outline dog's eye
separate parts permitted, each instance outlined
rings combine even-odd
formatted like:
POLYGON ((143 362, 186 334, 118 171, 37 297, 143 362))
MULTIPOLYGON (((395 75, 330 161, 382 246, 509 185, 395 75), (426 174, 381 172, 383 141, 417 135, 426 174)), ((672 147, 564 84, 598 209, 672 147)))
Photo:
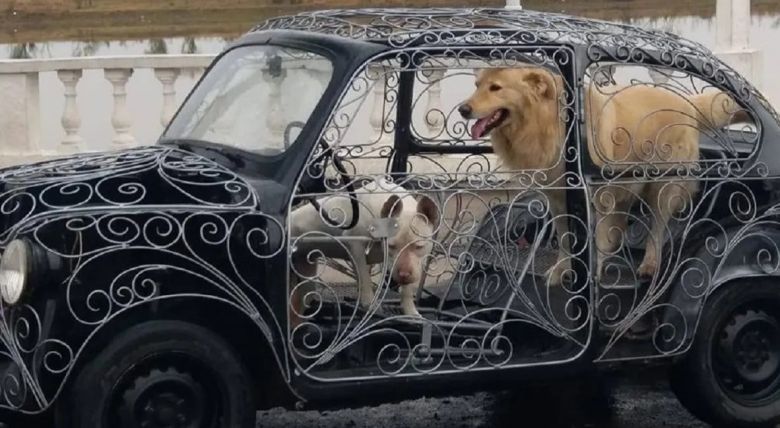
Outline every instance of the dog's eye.
POLYGON ((491 92, 495 92, 501 90, 502 88, 500 85, 496 84, 491 84, 489 88, 489 89, 491 92))
POLYGON ((417 241, 419 242, 415 243, 415 248, 418 249, 423 249, 421 248, 425 247, 425 242, 421 241, 417 241))
POLYGON ((392 250, 395 250, 397 248, 397 244, 393 243, 388 243, 388 248, 392 250))

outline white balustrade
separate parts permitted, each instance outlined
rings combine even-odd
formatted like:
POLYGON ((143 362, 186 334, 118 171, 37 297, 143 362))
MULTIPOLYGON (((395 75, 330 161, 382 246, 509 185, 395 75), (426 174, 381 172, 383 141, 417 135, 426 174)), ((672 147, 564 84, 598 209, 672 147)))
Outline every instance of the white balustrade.
POLYGON ((161 115, 161 123, 163 127, 166 127, 174 115, 176 108, 175 98, 176 94, 174 85, 180 73, 179 69, 171 68, 159 68, 154 70, 155 76, 161 83, 163 87, 163 105, 161 115))
POLYGON ((82 70, 58 70, 57 75, 64 86, 65 103, 61 122, 66 135, 62 141, 60 147, 60 152, 67 154, 79 152, 83 150, 83 140, 78 133, 81 123, 81 119, 76 102, 76 86, 82 75, 82 70))
MULTIPOLYGON (((84 70, 103 70, 104 78, 111 83, 112 92, 100 94, 88 93, 90 97, 113 97, 113 109, 111 120, 115 134, 111 146, 115 148, 129 147, 139 143, 131 132, 133 119, 127 108, 127 84, 135 70, 144 69, 151 70, 162 87, 162 106, 157 120, 164 126, 170 121, 177 108, 175 85, 182 74, 192 80, 199 78, 213 59, 213 55, 197 55, 155 55, 13 60, 0 60, 0 93, 5 101, 0 104, 0 160, 0 166, 23 161, 34 160, 58 154, 66 154, 88 150, 104 150, 109 148, 104 146, 88 148, 81 128, 85 112, 79 110, 77 100, 86 96, 78 88, 92 86, 83 81, 84 70), (41 92, 41 73, 54 72, 58 81, 62 84, 64 104, 62 114, 58 118, 65 136, 50 142, 51 134, 42 142, 42 101, 47 104, 42 98, 51 94, 41 92)), ((149 123, 138 124, 148 128, 149 123)), ((91 98, 86 104, 94 102, 91 98)))
MULTIPOLYGON (((11 158, 37 157, 87 150, 103 150, 104 146, 87 146, 101 142, 85 141, 92 123, 81 119, 87 119, 86 111, 79 111, 78 99, 83 109, 94 100, 84 98, 86 94, 79 92, 79 88, 94 87, 86 83, 86 70, 103 70, 104 77, 112 84, 112 93, 89 93, 90 97, 113 97, 111 120, 114 131, 112 146, 116 148, 131 147, 139 142, 150 143, 148 134, 144 139, 135 137, 132 132, 134 118, 129 113, 127 103, 127 85, 135 71, 150 70, 161 86, 162 103, 159 114, 153 119, 164 126, 169 123, 177 107, 176 86, 182 79, 197 80, 213 59, 213 55, 140 55, 136 56, 93 57, 54 59, 0 60, 0 93, 3 97, 0 110, 0 164, 11 162, 11 158), (64 103, 62 115, 58 118, 65 136, 60 138, 58 133, 42 132, 41 110, 50 108, 42 97, 51 95, 41 91, 42 74, 54 72, 63 87, 64 103)), ((748 36, 750 27, 750 0, 717 0, 717 40, 716 53, 760 87, 761 67, 761 52, 751 48, 748 36)), ((385 122, 392 114, 392 104, 385 100, 387 80, 386 69, 373 69, 371 78, 376 80, 371 92, 369 121, 364 126, 384 143, 392 144, 392 134, 385 131, 385 122)), ((285 123, 282 87, 288 70, 283 70, 279 76, 264 71, 264 77, 270 81, 269 113, 265 119, 271 135, 280 141, 283 137, 285 123)), ((436 111, 441 109, 443 92, 439 81, 444 75, 444 67, 429 79, 433 83, 427 92, 426 110, 435 112, 425 116, 425 127, 434 135, 441 132, 445 118, 436 111)), ((339 79, 343 76, 332 76, 332 70, 302 65, 308 74, 325 86, 332 77, 339 79)), ((152 125, 139 122, 136 130, 160 129, 158 123, 152 125)), ((520 1, 509 1, 506 5, 511 8, 520 7, 520 1)), ((654 80, 663 81, 665 76, 654 75, 654 80)), ((132 79, 142 81, 141 74, 132 79)), ((300 71, 289 71, 296 77, 300 71)))

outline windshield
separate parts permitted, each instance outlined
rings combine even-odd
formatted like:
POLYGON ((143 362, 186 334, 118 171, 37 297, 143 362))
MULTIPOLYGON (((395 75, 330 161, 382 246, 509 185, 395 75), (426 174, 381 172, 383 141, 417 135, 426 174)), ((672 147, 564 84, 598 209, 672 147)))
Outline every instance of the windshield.
POLYGON ((296 141, 298 135, 322 96, 332 76, 332 65, 325 57, 302 50, 264 45, 239 47, 225 54, 214 66, 194 91, 165 133, 162 139, 178 139, 197 140, 230 146, 268 156, 280 154, 296 141))

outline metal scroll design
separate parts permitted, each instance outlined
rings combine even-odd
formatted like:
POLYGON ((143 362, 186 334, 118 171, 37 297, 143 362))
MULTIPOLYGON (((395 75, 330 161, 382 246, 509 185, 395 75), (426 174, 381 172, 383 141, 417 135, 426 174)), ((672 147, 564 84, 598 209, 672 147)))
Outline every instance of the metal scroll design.
POLYGON ((526 10, 450 8, 408 9, 365 9, 304 12, 297 15, 272 18, 254 28, 254 31, 277 29, 291 29, 332 34, 347 38, 377 41, 384 41, 395 47, 407 47, 423 44, 432 46, 461 44, 504 45, 518 44, 533 45, 552 43, 594 43, 621 46, 630 42, 666 49, 674 48, 682 52, 698 51, 703 49, 700 45, 665 32, 608 22, 563 15, 526 10))
POLYGON ((0 196, 0 220, 5 226, 0 236, 0 241, 5 242, 17 231, 16 226, 41 216, 94 207, 120 209, 128 207, 178 205, 243 208, 254 207, 257 203, 254 191, 233 172, 209 160, 189 152, 160 146, 97 154, 87 154, 33 164, 13 167, 0 170, 0 182, 5 183, 0 196))
MULTIPOLYGON (((43 411, 55 400, 87 343, 116 317, 146 305, 184 299, 204 299, 234 307, 255 324, 259 333, 270 341, 284 336, 266 297, 256 284, 263 282, 256 264, 282 255, 286 242, 281 222, 256 210, 256 194, 241 178, 211 161, 188 152, 164 147, 150 147, 99 155, 87 155, 1 170, 3 191, 0 195, 0 214, 5 226, 2 237, 5 243, 14 238, 24 238, 61 262, 62 284, 44 284, 61 288, 61 300, 52 314, 44 304, 3 307, 0 316, 0 362, 3 368, 0 380, 0 406, 30 414, 43 411), (69 325, 67 330, 51 327, 51 314, 56 325, 69 325)), ((276 360, 287 374, 286 363, 275 348, 276 360)))
MULTIPOLYGON (((524 49, 455 49, 431 54, 423 49, 404 49, 385 54, 355 76, 322 134, 327 146, 314 151, 300 181, 322 180, 323 187, 314 192, 299 188, 293 199, 300 202, 291 207, 290 266, 291 323, 289 327, 289 346, 299 373, 321 381, 393 376, 410 376, 530 365, 571 359, 587 347, 592 316, 586 254, 589 246, 586 220, 572 215, 550 213, 549 191, 585 188, 580 175, 560 167, 579 160, 577 148, 565 148, 553 167, 531 170, 511 170, 490 153, 469 152, 472 147, 489 147, 489 140, 471 138, 466 121, 454 113, 458 104, 431 103, 431 92, 445 94, 449 79, 464 79, 480 68, 541 67, 560 75, 573 59, 569 50, 532 48, 524 49), (410 131, 417 144, 464 148, 462 156, 436 154, 436 150, 409 156, 402 172, 391 172, 395 151, 396 121, 402 73, 415 74, 410 131), (396 195, 403 201, 404 213, 418 209, 418 227, 408 227, 406 214, 397 214, 399 232, 382 235, 391 217, 383 216, 376 201, 388 201, 396 195), (399 285, 393 274, 401 266, 404 252, 416 252, 419 275, 410 286, 399 285), (367 305, 361 305, 358 284, 364 259, 374 291, 367 305), (562 219, 569 223, 568 246, 559 250, 553 236, 553 223, 562 219), (359 114, 369 109, 381 113, 381 124, 374 124, 367 139, 355 130, 366 128, 359 114), (403 313, 404 287, 414 287, 416 306, 423 318, 403 313), (359 202, 361 227, 345 232, 337 228, 349 223, 351 198, 359 202), (566 266, 567 282, 552 285, 548 273, 558 265, 566 266), (435 221, 419 212, 422 199, 431 201, 435 221), (345 178, 331 167, 337 157, 350 171, 345 178), (358 370, 339 371, 346 360, 358 370), (296 214, 304 213, 305 222, 297 225, 296 214), (379 93, 380 103, 372 105, 371 96, 379 93), (352 194, 344 180, 359 189, 352 194)), ((560 92, 558 118, 565 126, 563 139, 569 140, 578 108, 567 78, 560 92)), ((469 84, 458 102, 468 96, 473 84, 469 84)))
MULTIPOLYGON (((346 190, 348 183, 339 180, 331 159, 337 156, 346 167, 349 175, 357 182, 388 172, 395 153, 394 142, 396 131, 400 73, 412 71, 415 76, 415 93, 410 105, 414 114, 409 124, 412 142, 424 146, 447 146, 463 149, 455 166, 443 165, 442 160, 455 158, 437 155, 435 148, 432 155, 418 154, 406 165, 407 173, 423 166, 427 171, 404 179, 413 180, 426 189, 446 189, 468 181, 470 186, 487 190, 512 183, 533 187, 582 187, 582 181, 578 174, 567 171, 559 172, 564 162, 576 162, 580 156, 576 147, 565 147, 558 163, 545 168, 514 170, 502 164, 500 160, 473 147, 490 147, 489 139, 472 139, 467 122, 456 113, 458 102, 445 105, 431 102, 431 92, 443 92, 449 81, 474 75, 479 69, 530 67, 540 68, 561 76, 573 60, 573 52, 566 48, 546 48, 529 46, 520 48, 459 48, 433 54, 424 49, 405 49, 391 52, 376 60, 353 78, 339 105, 321 135, 328 148, 317 147, 306 168, 306 178, 324 179, 328 191, 346 190), (369 138, 353 136, 354 122, 361 112, 370 109, 374 110, 378 122, 369 138), (372 106, 371 97, 378 94, 379 102, 372 106), (324 158, 325 168, 319 168, 324 158)), ((565 78, 560 93, 558 119, 567 124, 562 139, 568 142, 575 130, 570 124, 578 115, 573 88, 565 78)))
POLYGON ((206 299, 233 307, 255 323, 259 333, 269 340, 283 336, 266 297, 255 286, 260 280, 256 263, 274 258, 284 250, 283 226, 272 217, 255 212, 205 210, 192 213, 170 211, 122 212, 62 216, 25 228, 22 235, 62 259, 72 273, 61 284, 64 298, 58 322, 70 322, 72 326, 66 333, 45 327, 45 310, 26 305, 3 308, 0 329, 1 357, 10 364, 0 385, 0 406, 33 413, 46 409, 58 394, 87 343, 116 317, 139 307, 173 300, 206 299))
POLYGON ((591 205, 595 223, 593 231, 596 256, 597 299, 595 305, 599 328, 607 338, 604 348, 597 359, 607 361, 675 355, 685 351, 692 339, 704 300, 724 278, 722 273, 740 250, 767 274, 773 274, 778 254, 774 244, 757 236, 755 231, 768 225, 768 215, 761 213, 755 188, 748 181, 767 177, 767 166, 752 159, 759 146, 763 130, 755 112, 737 96, 680 70, 615 63, 605 63, 591 68, 586 116, 590 124, 587 137, 591 160, 597 167, 591 190, 591 205), (633 99, 628 112, 626 102, 633 99))
MULTIPOLYGON (((420 243, 431 250, 420 258, 421 270, 417 308, 424 318, 405 315, 399 307, 399 294, 390 281, 398 260, 391 255, 391 239, 377 239, 369 250, 380 253, 371 273, 376 293, 367 308, 357 304, 357 281, 361 251, 350 252, 350 246, 361 237, 346 237, 320 231, 305 232, 291 238, 290 294, 302 296, 301 310, 292 309, 299 321, 290 326, 289 341, 295 363, 302 374, 319 380, 419 375, 529 365, 570 358, 586 347, 591 316, 586 281, 574 279, 565 285, 551 286, 547 272, 556 261, 549 239, 543 239, 551 227, 543 193, 513 189, 493 198, 477 190, 438 193, 436 209, 446 213, 457 207, 459 216, 443 220, 432 232, 420 231, 402 249, 407 251, 420 243), (373 347, 375 354, 356 366, 363 366, 367 371, 338 372, 339 361, 352 354, 360 355, 373 347), (525 348, 530 337, 549 339, 547 359, 538 357, 539 347, 525 348), (415 332, 427 331, 428 339, 421 339, 415 332), (525 235, 538 238, 530 243, 523 239, 525 235), (523 215, 508 212, 512 206, 523 215)), ((588 271, 582 260, 587 242, 575 242, 566 252, 566 259, 588 271)), ((578 223, 576 234, 584 233, 586 225, 573 217, 571 223, 578 223)), ((393 193, 382 192, 382 198, 391 198, 393 193)), ((329 216, 338 217, 338 211, 331 210, 329 216)))

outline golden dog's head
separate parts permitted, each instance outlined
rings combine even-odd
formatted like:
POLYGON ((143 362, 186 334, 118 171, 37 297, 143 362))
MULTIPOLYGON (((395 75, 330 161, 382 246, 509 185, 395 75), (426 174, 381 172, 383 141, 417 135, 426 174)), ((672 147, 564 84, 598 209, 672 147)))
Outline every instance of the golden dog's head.
POLYGON ((478 72, 476 78, 476 90, 458 109, 459 113, 466 119, 477 119, 472 127, 471 134, 473 138, 480 138, 488 134, 493 130, 505 126, 510 123, 521 123, 528 118, 530 112, 544 102, 557 102, 557 97, 562 85, 560 78, 539 67, 526 67, 522 68, 509 68, 485 69, 478 72))

